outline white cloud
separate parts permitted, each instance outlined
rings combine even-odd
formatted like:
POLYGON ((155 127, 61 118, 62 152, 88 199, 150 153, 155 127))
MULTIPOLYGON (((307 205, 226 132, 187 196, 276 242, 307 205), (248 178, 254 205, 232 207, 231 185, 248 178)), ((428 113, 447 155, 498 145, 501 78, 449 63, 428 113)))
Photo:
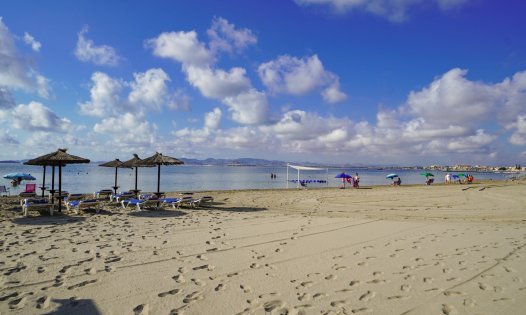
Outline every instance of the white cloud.
POLYGON ((434 2, 440 10, 449 10, 454 8, 458 8, 465 4, 471 0, 395 0, 397 1, 389 0, 294 0, 299 5, 307 6, 312 5, 325 5, 330 7, 339 13, 345 13, 351 11, 362 11, 383 17, 384 17, 394 22, 400 22, 405 21, 408 17, 408 11, 413 7, 428 5, 430 2, 434 2))
POLYGON ((81 113, 85 115, 97 117, 103 117, 121 108, 120 94, 123 88, 123 83, 119 80, 114 79, 102 72, 94 72, 91 78, 93 85, 90 91, 91 100, 87 102, 79 104, 81 113))
POLYGON ((205 113, 203 128, 199 129, 185 128, 172 133, 177 137, 176 142, 183 143, 190 146, 196 144, 210 143, 211 140, 217 131, 218 131, 222 115, 222 112, 220 108, 216 108, 211 112, 205 113))
POLYGON ((222 115, 222 112, 220 108, 214 108, 212 112, 209 112, 205 114, 204 125, 204 129, 207 130, 215 130, 219 129, 221 119, 222 115))
POLYGON ((71 121, 65 118, 60 118, 52 111, 41 103, 37 102, 30 102, 28 105, 20 104, 11 110, 9 116, 8 114, 9 121, 12 127, 18 129, 23 129, 31 131, 63 132, 69 131, 72 127, 71 121))
POLYGON ((120 59, 116 51, 113 47, 106 45, 95 45, 94 41, 90 39, 85 38, 85 34, 88 32, 88 28, 84 27, 78 34, 77 44, 74 52, 76 57, 80 60, 86 62, 92 62, 97 65, 116 66, 120 59))
POLYGON ((188 82, 195 87, 206 97, 220 100, 226 97, 231 97, 246 91, 250 88, 250 82, 246 75, 245 69, 237 67, 231 68, 229 72, 221 69, 213 69, 209 67, 203 67, 187 66, 185 70, 188 82))
POLYGON ((131 145, 135 145, 150 146, 156 142, 158 128, 156 125, 144 120, 144 117, 130 113, 125 113, 118 117, 111 117, 103 119, 100 123, 96 123, 93 128, 96 133, 103 134, 108 138, 108 142, 113 146, 124 147, 131 145))
POLYGON ((169 32, 161 33, 158 37, 147 40, 146 45, 152 49, 155 56, 172 59, 186 65, 205 66, 214 62, 214 55, 198 40, 196 31, 181 32, 169 32))
POLYGON ((339 81, 336 81, 328 87, 322 91, 322 96, 325 102, 328 103, 332 104, 341 102, 347 99, 348 97, 345 93, 341 92, 340 88, 339 81))
POLYGON ((240 52, 249 45, 257 44, 257 39, 251 30, 245 28, 243 29, 236 29, 234 24, 229 23, 225 18, 214 18, 212 25, 207 32, 210 39, 209 45, 211 50, 214 52, 224 51, 232 53, 235 52, 240 52))
POLYGON ((283 55, 274 60, 261 64, 258 68, 258 73, 262 81, 269 89, 272 93, 285 93, 295 95, 302 95, 310 92, 318 88, 327 87, 322 93, 325 101, 332 103, 338 102, 343 100, 347 97, 339 88, 339 81, 336 75, 324 69, 323 65, 316 54, 310 57, 298 58, 286 55, 283 55))
POLYGON ((30 46, 31 46, 32 50, 38 52, 42 46, 41 43, 36 40, 35 39, 34 37, 26 32, 24 34, 24 42, 30 46))
POLYGON ((267 122, 269 109, 267 97, 264 93, 251 89, 250 91, 244 92, 232 97, 226 97, 223 101, 229 108, 232 114, 232 119, 241 124, 262 124, 267 122))
POLYGON ((525 115, 517 117, 516 122, 510 126, 509 127, 514 130, 512 134, 509 139, 510 143, 514 144, 515 145, 522 146, 526 145, 526 115, 525 115))
POLYGON ((134 73, 134 80, 131 84, 131 91, 128 97, 129 102, 133 104, 143 104, 154 106, 159 110, 166 101, 168 94, 168 88, 165 83, 170 81, 170 77, 160 68, 153 68, 155 69, 150 69, 143 73, 134 73))
POLYGON ((167 84, 171 79, 161 68, 153 68, 141 73, 133 73, 134 79, 130 82, 120 79, 112 78, 108 74, 100 72, 93 73, 91 78, 92 82, 92 86, 90 90, 90 100, 79 104, 81 114, 96 117, 118 116, 128 112, 142 115, 151 110, 160 111, 164 108, 182 110, 188 111, 190 107, 189 102, 189 98, 181 91, 171 91, 167 84), (122 95, 129 91, 128 96, 122 95))
POLYGON ((504 93, 503 89, 498 85, 492 85, 479 82, 469 81, 465 77, 468 71, 456 68, 449 71, 433 81, 429 86, 419 91, 410 93, 407 102, 408 109, 411 114, 424 118, 428 124, 444 124, 473 126, 494 116, 499 105, 503 99, 504 93))
POLYGON ((31 63, 22 56, 18 54, 15 44, 14 37, 3 22, 2 17, 0 17, 0 87, 4 87, 10 89, 20 89, 28 91, 37 91, 41 97, 49 97, 49 80, 37 72, 31 67, 31 63))

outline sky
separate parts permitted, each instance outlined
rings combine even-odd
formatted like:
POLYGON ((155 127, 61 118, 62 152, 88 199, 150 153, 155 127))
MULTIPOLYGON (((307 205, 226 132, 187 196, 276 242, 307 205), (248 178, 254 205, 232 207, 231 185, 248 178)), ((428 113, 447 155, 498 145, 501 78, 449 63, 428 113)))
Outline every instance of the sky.
POLYGON ((27 159, 66 147, 70 153, 94 160, 129 159, 134 152, 145 158, 156 152, 179 158, 258 158, 296 162, 417 165, 505 165, 526 164, 526 42, 524 38, 526 3, 520 0, 286 0, 100 1, 25 1, 5 0, 0 10, 0 159, 27 159))

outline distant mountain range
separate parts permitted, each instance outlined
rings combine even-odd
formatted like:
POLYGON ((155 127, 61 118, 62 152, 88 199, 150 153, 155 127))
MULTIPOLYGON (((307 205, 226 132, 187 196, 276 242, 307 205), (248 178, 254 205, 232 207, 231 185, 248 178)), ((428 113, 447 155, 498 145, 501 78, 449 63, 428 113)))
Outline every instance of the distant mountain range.
MULTIPOLYGON (((281 167, 285 167, 289 162, 277 160, 271 160, 251 158, 224 159, 208 158, 203 160, 187 158, 178 158, 183 161, 185 165, 205 165, 242 167, 245 166, 258 166, 281 167)), ((389 167, 393 167, 393 165, 374 165, 376 166, 361 164, 340 164, 334 163, 328 164, 324 163, 302 162, 292 162, 293 165, 312 166, 320 166, 334 168, 347 168, 351 167, 356 168, 366 168, 389 167)), ((0 161, 0 163, 23 163, 28 160, 6 160, 4 161, 0 161)), ((107 161, 92 161, 92 164, 100 164, 107 161)))

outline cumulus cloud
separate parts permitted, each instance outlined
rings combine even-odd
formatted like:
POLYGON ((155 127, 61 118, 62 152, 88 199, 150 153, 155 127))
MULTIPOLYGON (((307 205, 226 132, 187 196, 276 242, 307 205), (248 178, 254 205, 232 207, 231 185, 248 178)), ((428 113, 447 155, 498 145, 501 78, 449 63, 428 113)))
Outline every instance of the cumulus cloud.
POLYGON ((209 43, 210 49, 214 52, 224 51, 229 53, 240 52, 248 46, 257 43, 257 39, 251 30, 245 28, 241 29, 236 29, 234 24, 229 23, 225 18, 214 18, 212 25, 207 32, 210 40, 209 43))
POLYGON ((142 116, 129 113, 125 113, 118 117, 111 117, 103 119, 100 123, 96 123, 93 128, 93 131, 100 134, 105 134, 110 136, 109 142, 114 146, 119 147, 127 146, 131 145, 150 146, 155 143, 157 138, 158 126, 147 121, 142 116))
POLYGON ((229 72, 221 69, 213 69, 210 67, 203 67, 187 66, 185 70, 188 82, 195 87, 206 97, 220 100, 226 97, 234 96, 249 89, 251 85, 249 79, 247 78, 245 69, 237 67, 231 68, 229 72))
POLYGON ((143 104, 152 105, 160 109, 161 105, 165 102, 168 94, 168 88, 166 84, 170 79, 168 75, 160 68, 153 68, 155 69, 150 69, 143 73, 134 73, 134 80, 131 84, 131 91, 128 97, 129 102, 133 104, 143 104))
POLYGON ((91 62, 97 65, 113 66, 117 65, 120 59, 115 49, 108 45, 95 45, 94 41, 85 37, 85 35, 88 31, 88 27, 84 27, 78 34, 77 44, 74 52, 75 56, 80 60, 86 62, 91 62))
POLYGON ((254 89, 244 92, 232 97, 226 97, 223 101, 229 108, 232 114, 232 119, 237 122, 243 124, 261 124, 267 122, 269 106, 267 98, 265 94, 254 89))
POLYGON ((32 49, 34 51, 38 52, 42 46, 41 43, 36 40, 33 36, 26 32, 24 34, 24 42, 29 45, 32 49))
POLYGON ((30 62, 18 53, 16 47, 14 38, 0 16, 0 87, 11 89, 20 89, 33 92, 36 91, 41 96, 46 98, 50 95, 49 88, 49 80, 47 79, 32 68, 30 62))
POLYGON ((340 102, 348 97, 344 93, 340 91, 338 77, 334 74, 325 70, 317 55, 309 57, 300 58, 284 55, 274 60, 261 64, 258 68, 258 73, 261 80, 270 91, 274 93, 283 93, 295 95, 302 95, 324 86, 328 87, 322 93, 324 100, 330 103, 340 102))
POLYGON ((119 80, 114 79, 102 72, 94 72, 91 78, 93 85, 90 91, 90 101, 79 104, 81 113, 85 115, 97 117, 103 117, 121 108, 120 94, 123 88, 123 83, 119 80))
POLYGON ((11 127, 18 129, 23 129, 31 131, 65 132, 71 129, 71 121, 65 118, 61 118, 50 109, 39 102, 30 102, 28 105, 20 104, 13 108, 8 116, 11 127))
POLYGON ((415 115, 425 118, 428 123, 453 124, 459 125, 462 124, 475 125, 491 117, 496 114, 496 110, 503 99, 505 93, 499 85, 494 85, 471 81, 465 78, 468 71, 456 68, 449 71, 433 81, 429 86, 419 91, 410 93, 408 99, 407 104, 410 112, 415 115))
POLYGON ((185 32, 181 31, 179 32, 169 32, 161 33, 158 37, 147 40, 146 45, 153 50, 154 55, 159 57, 172 59, 185 65, 204 66, 211 64, 214 60, 214 56, 198 39, 197 33, 194 31, 185 32))
POLYGON ((518 117, 515 123, 509 126, 509 128, 514 129, 514 131, 511 135, 509 139, 510 143, 514 144, 515 145, 522 146, 526 145, 526 115, 523 115, 518 117))
POLYGON ((253 88, 244 68, 238 67, 233 67, 228 70, 221 69, 213 66, 219 51, 238 52, 247 46, 256 43, 256 38, 249 29, 239 29, 225 19, 221 18, 215 18, 208 33, 210 39, 209 48, 198 39, 197 33, 193 31, 165 32, 154 38, 147 41, 146 45, 152 49, 154 55, 164 58, 168 58, 181 63, 182 69, 186 76, 187 81, 200 92, 203 96, 220 101, 228 107, 234 121, 243 124, 254 124, 266 122, 268 113, 268 102, 265 93, 257 91, 253 88))
POLYGON ((429 1, 425 0, 399 0, 395 1, 389 0, 294 0, 297 4, 302 6, 321 5, 329 6, 338 13, 344 13, 352 11, 362 11, 379 16, 384 17, 394 22, 401 22, 407 20, 408 16, 408 11, 413 7, 424 6, 431 2, 435 3, 441 11, 448 10, 460 7, 471 0, 433 0, 429 1))

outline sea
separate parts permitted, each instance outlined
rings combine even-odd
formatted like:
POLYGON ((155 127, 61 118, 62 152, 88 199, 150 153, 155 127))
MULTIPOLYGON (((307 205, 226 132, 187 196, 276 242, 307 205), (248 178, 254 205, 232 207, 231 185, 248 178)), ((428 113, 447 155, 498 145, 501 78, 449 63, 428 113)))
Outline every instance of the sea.
MULTIPOLYGON (((298 183, 287 181, 287 167, 243 166, 216 166, 179 165, 175 166, 161 166, 160 190, 164 192, 191 192, 225 190, 262 189, 277 189, 296 188, 298 183), (276 174, 276 178, 271 178, 271 174, 276 174)), ((309 180, 308 187, 340 187, 342 180, 334 177, 338 174, 344 172, 352 175, 359 173, 361 186, 370 186, 389 185, 392 181, 386 178, 386 174, 397 173, 402 180, 402 184, 424 184, 425 177, 420 174, 423 170, 369 169, 337 168, 329 168, 328 171, 300 171, 300 180, 309 180)), ((71 164, 62 168, 62 189, 71 193, 91 193, 103 189, 110 189, 114 186, 115 168, 102 167, 97 164, 71 164)), ((10 192, 15 193, 24 189, 26 183, 36 183, 38 188, 42 185, 43 173, 43 167, 26 165, 19 163, 0 163, 0 175, 15 172, 28 173, 35 177, 36 181, 25 181, 18 187, 11 187, 10 192)), ((138 168, 138 188, 144 192, 152 192, 157 190, 157 167, 138 168)), ((118 181, 119 191, 124 191, 135 188, 135 170, 118 168, 118 181)), ((475 179, 500 180, 507 179, 510 174, 476 172, 472 174, 475 179)), ((435 182, 443 182, 446 172, 433 171, 435 182)), ((46 187, 50 188, 52 180, 51 166, 46 168, 46 187)), ((298 178, 298 172, 294 169, 288 167, 289 179, 293 180, 298 178)), ((55 171, 55 189, 58 189, 58 166, 55 171)), ((10 180, 2 178, 0 184, 10 187, 10 180)))

